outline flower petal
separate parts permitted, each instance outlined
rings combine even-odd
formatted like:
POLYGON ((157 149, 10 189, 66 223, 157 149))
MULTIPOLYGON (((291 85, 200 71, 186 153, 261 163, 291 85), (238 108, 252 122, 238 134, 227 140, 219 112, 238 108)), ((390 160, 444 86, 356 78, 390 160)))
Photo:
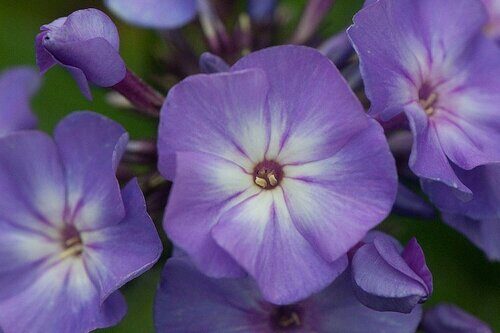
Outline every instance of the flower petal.
POLYGON ((144 27, 160 29, 174 29, 186 24, 194 18, 197 12, 196 0, 143 0, 139 1, 133 0, 105 0, 105 3, 108 8, 123 20, 132 24, 144 27))
POLYGON ((276 304, 289 304, 307 297, 313 293, 319 291, 333 281, 347 266, 346 256, 332 263, 325 261, 294 227, 281 189, 277 189, 265 191, 246 200, 237 205, 221 216, 220 220, 213 229, 212 233, 217 243, 227 251, 256 281, 265 299, 276 304))
POLYGON ((422 323, 422 328, 427 333, 441 333, 445 332, 464 333, 494 333, 488 325, 461 309, 454 305, 448 304, 440 304, 425 313, 422 323))
POLYGON ((396 194, 397 178, 394 160, 390 154, 387 143, 380 127, 375 121, 370 121, 371 125, 349 140, 345 145, 330 158, 310 163, 286 166, 283 170, 285 177, 282 182, 284 195, 294 225, 309 242, 328 261, 336 260, 362 239, 368 231, 381 222, 389 213, 393 205, 396 194))
POLYGON ((31 332, 35 333, 52 332, 86 332, 96 329, 114 325, 122 319, 126 311, 126 305, 121 295, 113 295, 106 302, 102 303, 97 290, 88 277, 83 262, 78 258, 70 258, 60 262, 46 271, 39 279, 21 293, 0 303, 0 325, 8 332, 31 332))
POLYGON ((269 324, 269 314, 261 308, 262 300, 255 285, 248 279, 214 279, 202 274, 184 259, 174 258, 168 260, 163 271, 161 283, 155 299, 155 326, 158 333, 208 332, 228 333, 233 332, 253 332, 272 333, 269 324))
POLYGON ((89 112, 80 112, 72 114, 61 121, 56 128, 54 136, 65 167, 69 210, 67 219, 77 225, 80 230, 90 230, 115 224, 121 221, 125 214, 119 186, 115 174, 118 163, 124 151, 129 136, 122 127, 109 119, 97 114, 89 112))
POLYGON ((232 71, 254 68, 262 69, 267 75, 270 85, 270 89, 268 98, 270 111, 271 137, 269 146, 265 157, 271 160, 275 159, 282 164, 302 163, 327 158, 346 144, 350 138, 368 126, 368 119, 364 113, 362 106, 336 68, 328 59, 316 50, 300 46, 293 46, 289 45, 269 48, 253 53, 241 59, 232 67, 232 71))
POLYGON ((177 167, 175 180, 166 209, 163 225, 168 235, 177 246, 186 251, 198 268, 206 274, 215 277, 242 276, 244 272, 234 259, 215 242, 210 234, 211 230, 218 221, 224 211, 241 201, 259 192, 260 188, 253 183, 252 175, 247 174, 241 167, 229 161, 210 154, 181 152, 177 154, 177 167))
POLYGON ((136 180, 132 180, 122 191, 126 214, 125 218, 118 224, 102 229, 81 233, 82 240, 85 245, 86 264, 90 274, 94 274, 93 278, 99 281, 101 289, 101 297, 104 299, 123 285, 149 269, 160 257, 162 250, 162 245, 154 225, 146 210, 146 206, 143 195, 136 180))
POLYGON ((190 151, 210 153, 226 159, 240 165, 251 173, 255 165, 263 160, 266 148, 268 144, 267 111, 266 99, 268 88, 266 76, 262 71, 255 69, 237 72, 213 74, 209 75, 203 74, 189 77, 171 89, 162 110, 160 124, 158 148, 159 152, 159 169, 167 179, 174 179, 175 161, 174 156, 176 151, 190 151))

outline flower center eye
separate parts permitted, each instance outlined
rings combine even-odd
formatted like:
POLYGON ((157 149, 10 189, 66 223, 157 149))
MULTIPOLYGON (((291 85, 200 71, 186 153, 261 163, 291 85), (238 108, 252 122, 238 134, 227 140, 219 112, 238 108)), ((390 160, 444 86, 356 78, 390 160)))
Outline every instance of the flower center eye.
POLYGON ((301 316, 301 310, 299 307, 291 305, 293 306, 282 306, 277 308, 273 313, 271 317, 274 328, 276 328, 281 330, 286 329, 294 329, 302 326, 301 316))
POLYGON ((83 253, 83 249, 84 249, 82 240, 79 232, 74 226, 68 225, 61 232, 61 243, 63 250, 60 255, 61 259, 72 256, 75 257, 79 256, 83 253))
POLYGON ((256 165, 254 169, 254 173, 253 175, 255 184, 264 189, 270 189, 274 188, 279 185, 280 182, 283 177, 283 173, 282 168, 279 164, 274 161, 264 161, 256 165))
POLYGON ((439 96, 438 95, 428 84, 423 84, 419 91, 419 102, 422 107, 428 116, 434 115, 435 111, 435 106, 439 96))

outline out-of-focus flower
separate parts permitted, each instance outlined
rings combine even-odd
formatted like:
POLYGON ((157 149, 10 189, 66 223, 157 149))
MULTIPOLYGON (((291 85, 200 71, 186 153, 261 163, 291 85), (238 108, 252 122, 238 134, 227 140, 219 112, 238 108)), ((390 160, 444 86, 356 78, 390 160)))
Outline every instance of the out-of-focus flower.
POLYGON ((496 40, 496 41, 500 41, 500 0, 482 0, 487 10, 489 18, 489 21, 484 28, 485 33, 490 37, 496 40))
POLYGON ((366 244, 357 249, 352 259, 352 274, 357 297, 364 305, 379 311, 395 311, 409 314, 419 303, 426 301, 433 291, 432 275, 426 264, 423 251, 414 237, 403 250, 395 239, 384 234, 372 232, 369 236, 366 244))
POLYGON ((6 332, 84 332, 116 324, 126 313, 126 304, 118 288, 151 267, 161 254, 161 243, 151 220, 146 212, 144 198, 135 180, 130 182, 122 191, 114 174, 129 137, 121 126, 97 114, 82 112, 68 116, 56 127, 54 140, 39 131, 26 131, 15 133, 0 139, 0 324, 6 332))
POLYGON ((209 74, 214 73, 226 72, 230 70, 230 66, 221 58, 218 56, 208 52, 204 52, 200 57, 199 64, 200 70, 204 73, 209 74))
POLYGON ((425 312, 423 320, 420 328, 426 333, 493 333, 492 329, 485 323, 468 313, 454 305, 448 304, 440 304, 425 312))
POLYGON ((272 21, 277 4, 279 0, 248 0, 248 12, 253 21, 260 23, 268 23, 272 21))
POLYGON ((105 0, 104 3, 112 12, 128 23, 143 27, 161 29, 173 29, 181 27, 191 21, 197 14, 197 0, 143 0, 139 1, 135 0, 105 0))
POLYGON ((40 85, 40 79, 35 70, 29 67, 16 67, 4 71, 0 73, 0 137, 4 136, 15 131, 35 128, 37 120, 30 107, 30 100, 33 95, 38 89, 40 85))
POLYGON ((43 74, 54 65, 58 64, 64 67, 72 74, 83 94, 90 100, 91 96, 89 82, 102 87, 112 87, 124 79, 127 73, 126 66, 119 53, 119 36, 116 26, 106 14, 96 9, 78 10, 67 17, 60 18, 51 23, 41 27, 41 31, 36 38, 36 52, 37 64, 43 74))
POLYGON ((200 273, 184 259, 172 258, 166 264, 155 302, 155 325, 158 332, 204 332, 208 333, 253 332, 267 333, 280 332, 355 333, 375 332, 396 333, 415 333, 423 311, 418 305, 411 314, 390 312, 378 312, 361 305, 354 295, 348 270, 323 291, 301 302, 289 305, 276 306, 264 300, 251 279, 212 279, 200 273))
POLYGON ((294 302, 322 289, 343 271, 347 263, 345 253, 388 215, 394 201, 397 187, 395 164, 380 126, 364 113, 361 105, 331 62, 314 49, 297 46, 281 46, 263 50, 244 57, 227 73, 192 76, 171 89, 161 115, 159 135, 159 169, 166 178, 174 181, 164 220, 164 227, 171 239, 189 254, 198 268, 212 277, 240 276, 249 273, 257 282, 265 298, 279 304, 294 302))
POLYGON ((417 217, 426 219, 430 219, 435 217, 434 208, 428 203, 418 195, 404 185, 400 183, 398 185, 398 191, 395 203, 394 202, 393 212, 402 216, 417 217))
POLYGON ((359 56, 367 95, 371 101, 370 114, 385 121, 404 112, 408 118, 414 137, 414 143, 409 163, 411 168, 418 176, 442 182, 470 195, 471 191, 458 178, 452 167, 452 163, 464 169, 470 170, 477 166, 500 161, 500 118, 498 114, 500 79, 500 59, 497 45, 483 35, 482 30, 487 21, 485 10, 479 1, 471 0, 381 0, 366 7, 355 16, 354 25, 350 27, 348 33, 359 56))
POLYGON ((438 182, 430 181, 425 181, 422 183, 424 191, 428 194, 431 200, 443 213, 443 221, 465 235, 477 246, 485 252, 490 259, 500 261, 500 165, 495 164, 478 167, 469 171, 460 169, 455 166, 455 171, 459 178, 474 194, 472 200, 465 200, 462 195, 445 185, 438 182))

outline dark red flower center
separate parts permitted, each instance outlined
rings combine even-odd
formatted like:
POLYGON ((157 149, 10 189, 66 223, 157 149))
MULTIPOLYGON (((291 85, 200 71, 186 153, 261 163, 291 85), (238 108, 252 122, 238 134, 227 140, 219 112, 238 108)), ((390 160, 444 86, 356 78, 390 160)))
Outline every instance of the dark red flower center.
POLYGON ((61 243, 63 250, 61 256, 63 257, 76 256, 80 256, 83 252, 83 243, 79 231, 75 227, 71 225, 67 225, 61 232, 61 243))
POLYGON ((430 116, 434 114, 435 110, 436 103, 438 100, 438 95, 430 85, 426 83, 424 83, 420 89, 419 92, 419 102, 422 107, 426 113, 426 114, 430 116))
POLYGON ((270 161, 266 160, 256 165, 253 175, 255 184, 264 189, 272 189, 279 185, 283 177, 283 173, 282 168, 278 163, 274 161, 270 161))

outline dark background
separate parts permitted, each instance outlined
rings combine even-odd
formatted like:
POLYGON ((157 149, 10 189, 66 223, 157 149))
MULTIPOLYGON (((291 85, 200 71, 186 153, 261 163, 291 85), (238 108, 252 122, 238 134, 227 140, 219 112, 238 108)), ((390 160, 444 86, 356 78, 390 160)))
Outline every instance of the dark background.
MULTIPOLYGON (((455 303, 489 323, 495 331, 500 331, 500 263, 489 263, 484 255, 462 236, 439 221, 424 221, 393 216, 382 225, 383 229, 395 235, 404 243, 415 235, 424 248, 428 262, 434 276, 435 289, 434 294, 426 306, 439 302, 450 302, 455 303)), ((103 8, 100 1, 33 0, 19 1, 4 1, 0 2, 0 71, 10 66, 25 64, 34 65, 34 39, 40 26, 62 16, 66 16, 76 9, 92 7, 103 8)), ((128 129, 133 138, 149 138, 155 135, 155 122, 109 106, 105 100, 105 90, 93 89, 94 101, 90 102, 84 99, 70 75, 60 68, 54 68, 45 76, 42 88, 34 100, 34 108, 38 116, 41 129, 50 132, 58 121, 68 113, 78 110, 92 110, 106 115, 118 121, 128 129)), ((150 271, 122 288, 128 300, 129 312, 120 325, 101 332, 153 332, 152 311, 153 298, 159 278, 162 262, 150 271)), ((123 24, 114 18, 119 28, 121 39, 121 54, 130 68, 139 74, 148 77, 154 76, 153 58, 165 48, 162 41, 154 32, 133 27, 123 24)), ((323 36, 327 36, 349 24, 354 13, 361 7, 362 0, 338 0, 334 8, 322 25, 320 31, 323 36)), ((292 18, 288 25, 292 27, 297 20, 304 5, 304 0, 282 0, 281 10, 292 18)), ((282 33, 292 33, 291 28, 282 33)), ((197 45, 200 50, 203 45, 197 45)))

